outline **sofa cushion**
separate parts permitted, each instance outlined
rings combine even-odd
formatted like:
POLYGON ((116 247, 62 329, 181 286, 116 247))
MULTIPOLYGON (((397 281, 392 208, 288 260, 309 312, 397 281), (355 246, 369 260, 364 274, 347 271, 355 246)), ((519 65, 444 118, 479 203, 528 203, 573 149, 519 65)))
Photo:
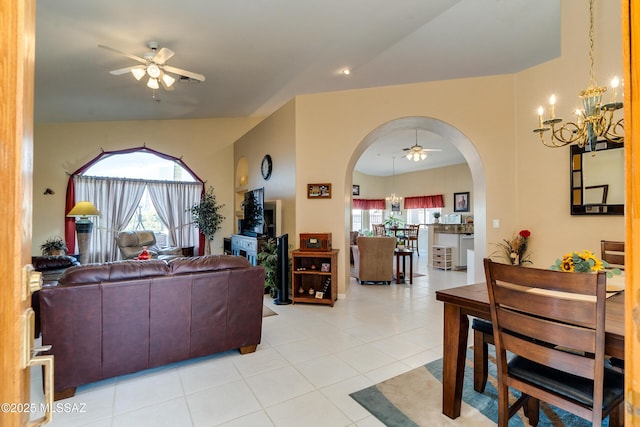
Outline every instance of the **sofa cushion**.
POLYGON ((250 262, 244 257, 229 255, 206 255, 206 256, 174 258, 168 261, 169 270, 175 275, 206 271, 212 271, 228 269, 246 268, 251 267, 250 262))
POLYGON ((63 273, 58 282, 60 285, 90 283, 95 283, 126 280, 167 275, 169 272, 168 264, 162 260, 150 260, 144 261, 127 260, 96 264, 90 264, 79 266, 69 268, 63 273))

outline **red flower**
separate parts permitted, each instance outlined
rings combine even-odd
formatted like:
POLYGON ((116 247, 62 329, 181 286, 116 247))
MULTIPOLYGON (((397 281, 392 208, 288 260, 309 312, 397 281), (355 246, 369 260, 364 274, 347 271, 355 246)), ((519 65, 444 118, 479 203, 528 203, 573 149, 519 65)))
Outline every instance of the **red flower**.
POLYGON ((530 231, 525 229, 520 231, 519 234, 522 238, 526 238, 525 239, 530 237, 531 233, 530 231))

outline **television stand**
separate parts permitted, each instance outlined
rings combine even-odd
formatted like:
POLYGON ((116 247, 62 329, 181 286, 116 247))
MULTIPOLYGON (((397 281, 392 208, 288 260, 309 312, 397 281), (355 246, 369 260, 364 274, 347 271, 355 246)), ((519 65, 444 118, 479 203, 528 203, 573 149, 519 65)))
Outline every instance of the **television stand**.
POLYGON ((231 237, 231 254, 244 257, 248 259, 252 266, 257 266, 257 255, 264 239, 262 236, 258 237, 244 235, 234 234, 231 237))

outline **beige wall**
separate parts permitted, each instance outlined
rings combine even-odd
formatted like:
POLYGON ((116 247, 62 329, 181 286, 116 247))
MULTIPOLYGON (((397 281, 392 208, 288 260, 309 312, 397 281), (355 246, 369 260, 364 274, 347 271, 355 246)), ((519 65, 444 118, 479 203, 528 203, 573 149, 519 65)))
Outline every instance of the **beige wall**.
POLYGON ((278 234, 289 233, 289 242, 297 247, 295 232, 295 146, 295 100, 292 100, 241 137, 236 143, 234 149, 234 157, 236 165, 243 159, 247 164, 247 184, 240 184, 240 176, 235 175, 236 191, 236 207, 239 211, 239 203, 242 199, 245 191, 263 187, 265 191, 265 200, 274 200, 278 199, 282 201, 283 230, 278 230, 278 234), (270 179, 265 181, 261 175, 261 163, 263 158, 267 153, 272 157, 273 169, 270 179))
POLYGON ((109 151, 144 146, 182 159, 209 186, 214 186, 218 202, 226 205, 221 212, 227 217, 212 246, 214 253, 222 253, 222 238, 231 234, 233 222, 233 142, 259 121, 259 118, 232 118, 191 120, 42 124, 35 126, 34 149, 33 233, 32 255, 40 254, 39 246, 48 237, 54 235, 64 236, 65 197, 68 175, 98 155, 101 150, 109 151), (45 188, 52 188, 56 195, 43 195, 45 188))

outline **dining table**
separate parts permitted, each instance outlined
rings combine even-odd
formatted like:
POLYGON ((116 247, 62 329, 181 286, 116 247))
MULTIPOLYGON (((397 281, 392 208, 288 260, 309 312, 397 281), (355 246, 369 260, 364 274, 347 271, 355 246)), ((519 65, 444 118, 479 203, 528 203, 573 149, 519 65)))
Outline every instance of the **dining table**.
MULTIPOLYGON (((469 324, 469 316, 487 320, 491 320, 489 298, 486 283, 478 283, 437 291, 436 299, 444 303, 443 369, 442 380, 443 389, 442 412, 450 418, 455 419, 460 415, 469 324)), ((625 328, 624 309, 624 291, 619 291, 608 297, 606 302, 605 337, 605 354, 624 360, 624 332, 625 328)))

